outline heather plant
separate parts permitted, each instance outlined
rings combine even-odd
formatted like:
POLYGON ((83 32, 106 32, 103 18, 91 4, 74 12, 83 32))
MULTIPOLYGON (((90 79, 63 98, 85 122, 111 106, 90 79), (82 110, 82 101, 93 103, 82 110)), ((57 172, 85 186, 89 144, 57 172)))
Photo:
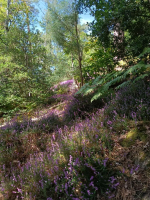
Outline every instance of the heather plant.
POLYGON ((107 196, 108 196, 109 192, 113 190, 118 186, 117 179, 113 176, 117 176, 117 172, 111 170, 108 163, 107 164, 108 159, 105 159, 100 161, 99 159, 95 159, 94 156, 92 158, 92 153, 86 152, 85 152, 80 157, 74 158, 70 155, 69 161, 65 168, 63 169, 61 174, 58 175, 60 176, 55 176, 54 181, 54 191, 56 191, 52 194, 51 192, 50 198, 51 196, 53 200, 58 198, 71 200, 79 197, 82 199, 95 199, 97 193, 103 194, 107 196), (89 158, 89 155, 91 155, 91 158, 89 158))
POLYGON ((64 101, 68 103, 64 108, 63 117, 59 118, 56 111, 49 111, 42 116, 37 122, 27 118, 19 122, 14 119, 4 127, 1 128, 0 138, 1 140, 1 151, 2 153, 0 157, 1 169, 5 185, 4 191, 9 190, 8 199, 22 198, 35 200, 50 199, 56 200, 59 199, 66 199, 70 200, 77 199, 91 200, 97 199, 98 194, 106 198, 111 198, 116 189, 119 184, 120 169, 115 168, 111 153, 114 149, 114 137, 115 132, 123 133, 130 128, 130 120, 135 121, 136 127, 137 111, 132 109, 138 108, 138 103, 137 98, 143 98, 145 104, 149 105, 147 98, 149 94, 149 83, 145 82, 138 82, 137 85, 132 85, 128 88, 121 88, 106 106, 95 113, 90 113, 94 106, 88 107, 87 99, 84 99, 86 104, 82 104, 83 101, 82 96, 80 97, 61 95, 64 101), (68 112, 73 114, 66 118, 68 112), (126 114, 131 111, 131 117, 126 114), (141 89, 145 87, 145 94, 141 89), (88 115, 85 115, 85 111, 88 111, 88 115), (126 101, 129 99, 135 102, 126 101), (70 124, 68 122, 74 119, 70 124), (127 95, 129 98, 125 98, 127 95), (85 116, 80 118, 79 116, 85 116))
POLYGON ((69 80, 61 82, 59 84, 55 86, 56 92, 58 94, 63 94, 68 93, 72 90, 70 89, 72 85, 74 82, 73 78, 72 80, 69 80))
POLYGON ((117 172, 112 170, 110 166, 111 162, 106 157, 106 152, 111 149, 108 144, 111 139, 111 131, 109 134, 104 126, 102 121, 103 117, 103 110, 99 110, 96 114, 82 121, 78 118, 75 125, 71 126, 72 127, 65 126, 50 134, 49 133, 45 134, 46 130, 44 124, 46 124, 46 117, 32 126, 32 121, 29 119, 28 126, 23 129, 16 129, 13 133, 11 128, 6 128, 1 131, 1 148, 9 150, 1 154, 2 172, 6 183, 5 190, 9 190, 8 198, 9 200, 13 193, 14 199, 18 196, 18 198, 35 199, 45 199, 47 198, 55 200, 59 198, 64 199, 75 199, 79 198, 84 199, 95 199, 97 194, 109 196, 118 184, 117 181, 117 172), (7 163, 3 156, 7 157, 7 163), (8 130, 8 134, 4 134, 7 132, 8 130), (11 149, 12 153, 9 152, 11 149))
POLYGON ((31 119, 23 118, 25 119, 21 122, 15 121, 14 120, 10 123, 3 127, 1 127, 0 136, 1 145, 0 146, 2 154, 0 156, 0 162, 2 163, 8 168, 10 167, 10 163, 13 163, 14 160, 18 160, 20 162, 25 162, 26 160, 30 155, 30 154, 34 154, 35 151, 44 150, 46 149, 46 145, 47 137, 46 133, 48 134, 53 131, 57 128, 59 123, 58 118, 53 112, 51 112, 46 116, 41 119, 37 122, 31 121, 31 119), (43 133, 44 131, 45 135, 43 137, 43 133))
POLYGON ((126 118, 134 120, 149 120, 150 118, 150 101, 149 103, 150 95, 150 86, 149 81, 140 80, 140 81, 133 83, 132 83, 116 92, 116 96, 105 106, 105 113, 107 117, 107 121, 109 119, 114 121, 120 117, 122 121, 123 122, 127 121, 124 119, 126 118))
POLYGON ((32 121, 30 117, 29 119, 28 116, 24 115, 18 120, 18 116, 14 117, 12 120, 8 121, 8 122, 4 127, 0 128, 5 131, 12 130, 13 130, 19 133, 23 131, 33 131, 33 130, 37 132, 41 131, 50 132, 56 128, 60 122, 58 118, 57 113, 54 113, 53 109, 51 112, 51 110, 41 116, 43 117, 38 116, 38 120, 36 121, 32 121))
POLYGON ((69 120, 72 119, 74 119, 78 117, 82 117, 84 120, 87 115, 88 117, 88 112, 92 112, 93 108, 93 106, 90 102, 90 97, 86 96, 87 97, 83 97, 82 95, 75 95, 77 96, 73 96, 72 99, 68 105, 66 106, 64 114, 65 118, 69 120))

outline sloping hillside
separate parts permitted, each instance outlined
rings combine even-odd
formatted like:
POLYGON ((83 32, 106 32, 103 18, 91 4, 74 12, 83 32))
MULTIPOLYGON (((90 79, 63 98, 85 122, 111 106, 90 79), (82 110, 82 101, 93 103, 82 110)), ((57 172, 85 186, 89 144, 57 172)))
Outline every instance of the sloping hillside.
MULTIPOLYGON (((123 96, 124 92, 120 90, 120 100, 117 95, 110 99, 105 106, 100 108, 101 100, 92 105, 88 96, 84 97, 80 96, 76 97, 72 92, 60 87, 55 96, 52 97, 50 105, 40 110, 30 113, 30 120, 27 115, 14 118, 9 124, 2 126, 0 131, 1 147, 0 161, 1 171, 1 192, 6 199, 13 200, 19 199, 34 200, 59 200, 57 199, 72 200, 76 199, 103 200, 109 199, 120 200, 148 200, 150 192, 150 127, 149 114, 143 121, 143 112, 135 112, 128 116, 126 111, 131 107, 130 103, 132 97, 128 103, 123 96), (140 121, 138 117, 142 117, 140 121)), ((141 94, 140 98, 142 98, 142 92, 140 88, 143 83, 139 83, 133 97, 139 93, 141 94)), ((148 103, 149 99, 143 99, 145 107, 148 103)), ((149 85, 144 92, 150 95, 149 90, 149 85)), ((136 101, 138 106, 139 101, 136 101)))

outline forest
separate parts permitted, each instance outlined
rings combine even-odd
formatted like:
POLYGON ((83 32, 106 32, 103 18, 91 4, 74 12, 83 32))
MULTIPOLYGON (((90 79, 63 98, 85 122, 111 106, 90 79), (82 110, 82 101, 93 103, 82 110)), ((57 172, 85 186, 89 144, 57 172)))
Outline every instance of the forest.
POLYGON ((150 0, 32 0, 0 0, 0 200, 98 200, 150 200, 150 195, 150 0), (89 13, 93 18, 93 22, 81 23, 81 14, 89 13))

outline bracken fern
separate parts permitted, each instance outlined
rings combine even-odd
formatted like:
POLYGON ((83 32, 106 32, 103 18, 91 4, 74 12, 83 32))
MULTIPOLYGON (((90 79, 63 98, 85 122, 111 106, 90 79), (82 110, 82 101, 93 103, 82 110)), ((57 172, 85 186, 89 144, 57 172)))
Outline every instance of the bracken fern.
POLYGON ((139 63, 133 66, 128 69, 120 71, 114 71, 106 75, 97 77, 92 83, 87 83, 75 94, 83 94, 83 96, 84 96, 90 93, 93 93, 93 95, 91 99, 91 102, 98 99, 98 98, 103 96, 104 95, 109 92, 111 92, 111 90, 110 90, 112 87, 116 89, 116 90, 121 88, 127 85, 131 82, 135 82, 139 80, 140 79, 144 79, 145 77, 150 75, 149 68, 150 70, 150 64, 146 64, 142 61, 139 62, 139 63))

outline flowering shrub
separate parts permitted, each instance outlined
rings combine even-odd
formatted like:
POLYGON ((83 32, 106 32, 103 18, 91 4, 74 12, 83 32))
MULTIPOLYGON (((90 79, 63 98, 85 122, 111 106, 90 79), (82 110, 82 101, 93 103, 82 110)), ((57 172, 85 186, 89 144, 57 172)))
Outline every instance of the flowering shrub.
POLYGON ((65 81, 59 83, 59 84, 54 85, 51 89, 53 91, 57 93, 58 94, 63 94, 69 92, 73 89, 75 90, 75 88, 76 88, 74 84, 75 84, 73 79, 65 81))
POLYGON ((88 117, 88 112, 91 112, 93 110, 93 106, 90 102, 90 97, 86 96, 87 97, 80 95, 75 95, 77 96, 73 96, 69 104, 68 103, 65 109, 64 115, 68 120, 73 119, 73 120, 78 117, 82 117, 84 120, 87 115, 88 117))
POLYGON ((109 168, 107 163, 108 159, 101 160, 101 162, 98 158, 98 160, 94 159, 91 154, 87 152, 89 154, 81 154, 85 157, 80 156, 80 157, 74 159, 71 155, 68 163, 64 169, 63 168, 62 173, 54 177, 54 183, 53 187, 55 192, 51 195, 52 199, 55 199, 60 198, 65 200, 66 199, 78 199, 78 197, 85 200, 88 199, 94 199, 98 193, 100 194, 104 194, 108 197, 109 193, 115 189, 119 183, 117 183, 117 179, 113 176, 116 176, 117 172, 113 171, 109 168), (91 155, 91 158, 89 158, 89 155, 91 155))
MULTIPOLYGON (((149 85, 144 82, 139 82, 138 84, 119 90, 109 103, 103 108, 98 110, 94 113, 90 113, 93 109, 93 105, 90 104, 90 99, 81 96, 65 95, 56 95, 55 98, 59 97, 62 101, 66 101, 66 105, 62 117, 58 116, 56 111, 50 110, 37 121, 25 118, 20 122, 14 119, 11 123, 1 128, 0 133, 0 168, 3 179, 1 180, 6 183, 2 191, 9 191, 6 199, 23 199, 44 200, 42 199, 53 200, 61 199, 64 200, 91 200, 97 199, 97 194, 101 197, 112 198, 115 193, 116 189, 120 186, 118 181, 120 176, 122 176, 122 169, 117 166, 117 162, 112 160, 113 155, 117 157, 116 151, 118 151, 122 148, 115 149, 119 143, 116 139, 115 131, 124 131, 126 126, 129 130, 129 119, 135 120, 149 119, 149 114, 145 115, 149 108, 148 106, 146 111, 142 108, 139 112, 139 107, 142 101, 147 107, 149 104, 149 85), (68 123, 72 120, 71 124, 68 123)), ((128 165, 128 170, 131 176, 137 167, 128 165)), ((124 158, 124 152, 120 155, 124 158)))
MULTIPOLYGON (((51 111, 47 117, 43 118, 37 122, 27 121, 20 122, 19 126, 17 122, 2 129, 0 134, 2 151, 0 163, 2 163, 1 167, 3 176, 6 184, 4 190, 10 190, 7 199, 11 198, 13 193, 14 199, 18 196, 18 198, 35 199, 51 199, 56 200, 59 198, 64 199, 90 199, 95 198, 97 194, 105 195, 109 196, 111 192, 115 189, 117 182, 117 178, 110 178, 118 176, 116 172, 110 168, 110 163, 104 155, 105 150, 109 151, 109 146, 108 144, 111 138, 111 134, 105 135, 105 131, 102 130, 103 125, 101 122, 102 118, 98 117, 104 112, 101 110, 91 116, 91 119, 87 118, 82 123, 80 120, 70 127, 65 126, 62 128, 58 128, 51 135, 46 129, 55 123, 54 115, 51 111)), ((56 125, 58 122, 56 119, 56 125)))
POLYGON ((150 82, 147 82, 143 80, 135 83, 130 84, 116 92, 116 95, 112 99, 105 107, 105 115, 107 116, 105 121, 106 121, 108 125, 108 121, 112 121, 111 122, 112 125, 117 119, 117 124, 119 120, 119 117, 122 122, 126 122, 126 118, 134 120, 149 120, 150 118, 150 82))

